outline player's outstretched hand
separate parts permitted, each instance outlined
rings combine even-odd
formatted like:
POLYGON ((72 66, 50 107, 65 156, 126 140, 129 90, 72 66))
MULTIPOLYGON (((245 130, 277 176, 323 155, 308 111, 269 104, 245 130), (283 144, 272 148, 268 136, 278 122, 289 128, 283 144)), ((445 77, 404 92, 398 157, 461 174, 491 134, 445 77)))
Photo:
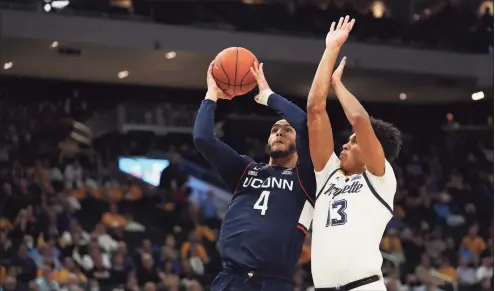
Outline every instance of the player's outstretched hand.
POLYGON ((336 84, 340 82, 341 82, 341 80, 346 63, 346 59, 348 59, 344 56, 341 61, 339 65, 335 71, 333 72, 331 80, 332 82, 332 84, 336 84))
POLYGON ((259 92, 254 98, 256 102, 262 104, 267 105, 267 100, 268 98, 273 92, 269 86, 265 77, 263 69, 263 63, 259 64, 255 62, 253 66, 253 67, 250 68, 251 72, 254 77, 256 81, 258 86, 259 92))
POLYGON ((346 18, 341 17, 338 23, 332 22, 330 29, 326 37, 326 44, 327 48, 330 47, 340 47, 344 44, 348 37, 350 32, 354 25, 356 19, 351 19, 348 15, 344 17, 346 18))
POLYGON ((227 94, 222 90, 219 88, 213 76, 212 72, 214 64, 214 61, 212 61, 209 66, 207 73, 207 84, 208 90, 206 96, 207 99, 210 99, 215 101, 218 99, 225 99, 230 100, 235 96, 231 96, 227 94))

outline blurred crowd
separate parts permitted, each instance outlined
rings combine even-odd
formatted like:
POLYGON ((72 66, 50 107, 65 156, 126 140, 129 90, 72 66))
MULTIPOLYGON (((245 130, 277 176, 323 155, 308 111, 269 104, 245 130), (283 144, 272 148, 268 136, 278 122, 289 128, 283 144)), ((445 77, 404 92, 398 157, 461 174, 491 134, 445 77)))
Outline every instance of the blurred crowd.
MULTIPOLYGON (((91 115, 122 102, 123 96, 104 103, 87 93, 96 90, 62 90, 60 85, 50 94, 30 82, 25 87, 51 98, 32 98, 19 87, 4 86, 0 107, 2 141, 0 151, 0 289, 7 291, 96 290, 183 290, 198 291, 205 290, 222 266, 216 243, 221 224, 221 213, 215 192, 198 193, 191 186, 189 177, 197 175, 186 164, 211 172, 205 162, 194 148, 190 133, 171 133, 165 136, 152 136, 144 150, 139 148, 144 139, 139 135, 113 135, 108 139, 91 137, 91 131, 81 123, 91 115), (162 173, 158 187, 153 187, 136 178, 118 171, 115 158, 121 155, 136 155, 154 157, 150 152, 158 152, 171 163, 162 173)), ((394 165, 399 185, 395 199, 394 218, 390 221, 380 247, 384 254, 383 270, 389 291, 410 291, 451 290, 470 291, 493 290, 493 126, 487 130, 443 132, 440 123, 418 121, 412 126, 417 132, 401 126, 408 114, 400 113, 401 119, 386 118, 395 111, 377 104, 372 111, 384 113, 379 117, 397 122, 403 130, 405 142, 400 158, 394 165), (421 139, 430 135, 427 144, 421 139)), ((236 149, 261 161, 266 161, 265 138, 271 121, 258 121, 260 126, 253 126, 253 121, 264 114, 265 110, 242 103, 222 104, 218 111, 220 123, 215 132, 236 149), (231 112, 249 112, 249 121, 228 118, 231 112)), ((173 103, 158 105, 156 99, 150 101, 153 106, 161 106, 165 113, 168 124, 189 127, 202 95, 197 93, 179 106, 173 103)), ((310 260, 312 234, 308 234, 293 281, 296 291, 312 290, 310 260)), ((336 145, 340 145, 349 133, 330 112, 336 128, 336 145)), ((150 118, 145 109, 129 120, 145 124, 150 118)), ((213 177, 212 184, 222 187, 222 183, 213 177)))
POLYGON ((66 1, 10 0, 1 0, 8 5, 29 5, 42 11, 76 13, 104 17, 130 18, 135 20, 150 19, 157 22, 176 25, 193 25, 207 28, 307 36, 321 36, 328 31, 329 22, 343 15, 350 15, 358 20, 353 33, 354 40, 372 43, 483 53, 493 52, 493 0, 471 1, 411 1, 406 4, 397 5, 394 1, 308 0, 279 1, 275 0, 187 1, 106 0, 71 0, 64 9, 47 9, 51 2, 64 2, 66 1))

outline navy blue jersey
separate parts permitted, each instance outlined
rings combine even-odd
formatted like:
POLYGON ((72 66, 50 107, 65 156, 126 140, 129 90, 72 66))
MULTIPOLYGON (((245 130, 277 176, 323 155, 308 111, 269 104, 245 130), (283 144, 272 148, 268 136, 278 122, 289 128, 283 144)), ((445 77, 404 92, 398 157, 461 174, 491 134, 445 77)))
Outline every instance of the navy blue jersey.
POLYGON ((271 167, 266 164, 252 162, 248 165, 239 180, 239 184, 223 222, 219 240, 220 254, 226 260, 242 265, 247 268, 257 270, 269 276, 286 278, 291 276, 295 266, 300 257, 303 243, 312 218, 312 198, 307 192, 302 182, 298 168, 271 167))
POLYGON ((276 110, 296 131, 296 144, 298 159, 296 168, 272 167, 266 164, 254 162, 250 157, 242 156, 213 135, 215 102, 210 100, 204 100, 199 109, 193 132, 194 141, 198 149, 213 168, 219 175, 234 195, 222 225, 219 242, 221 256, 223 260, 247 269, 255 270, 269 277, 276 277, 290 280, 301 253, 303 241, 312 218, 313 206, 316 185, 314 172, 309 153, 309 142, 306 123, 306 114, 299 107, 277 94, 272 94, 268 100, 268 106, 276 110))

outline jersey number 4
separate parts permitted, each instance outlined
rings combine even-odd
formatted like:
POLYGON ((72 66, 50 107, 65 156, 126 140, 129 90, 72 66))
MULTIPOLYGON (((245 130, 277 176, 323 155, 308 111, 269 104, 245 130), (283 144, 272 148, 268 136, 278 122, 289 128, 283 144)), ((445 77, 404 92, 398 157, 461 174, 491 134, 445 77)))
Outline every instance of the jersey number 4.
POLYGON ((253 207, 253 209, 259 210, 261 211, 261 215, 265 215, 266 212, 268 208, 268 203, 270 192, 271 191, 263 191, 256 202, 253 207))
POLYGON ((326 227, 333 226, 344 225, 347 221, 347 215, 345 211, 347 207, 347 201, 345 200, 337 200, 339 201, 330 202, 327 219, 326 226, 326 227))

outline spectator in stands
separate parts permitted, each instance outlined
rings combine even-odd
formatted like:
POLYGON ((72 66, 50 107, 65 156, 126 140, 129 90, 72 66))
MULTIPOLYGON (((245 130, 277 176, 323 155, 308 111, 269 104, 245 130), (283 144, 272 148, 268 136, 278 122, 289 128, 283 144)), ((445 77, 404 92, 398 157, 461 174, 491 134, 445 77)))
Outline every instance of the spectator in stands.
POLYGON ((486 246, 483 240, 478 234, 478 226, 475 222, 475 224, 471 225, 468 231, 468 234, 464 237, 462 242, 463 246, 465 246, 467 250, 469 250, 476 260, 480 254, 486 247, 486 246))
POLYGON ((141 255, 140 267, 138 265, 136 274, 139 285, 142 286, 148 282, 157 283, 161 282, 160 273, 156 267, 153 257, 149 253, 143 252, 141 255))
POLYGON ((389 253, 395 256, 399 261, 403 261, 404 257, 403 253, 402 244, 399 237, 397 235, 397 230, 393 228, 389 228, 386 230, 386 234, 382 239, 380 248, 384 251, 389 253))
POLYGON ((45 265, 41 268, 42 270, 42 276, 38 277, 35 281, 36 284, 39 291, 59 291, 60 287, 58 283, 52 278, 52 269, 49 265, 45 265))
POLYGON ((118 212, 116 203, 110 203, 109 212, 108 212, 103 215, 102 222, 107 228, 122 229, 123 229, 129 224, 129 220, 127 218, 120 214, 118 212))
POLYGON ((92 252, 91 257, 93 264, 88 271, 88 277, 97 281, 99 286, 102 288, 105 287, 110 287, 112 282, 111 283, 110 263, 104 264, 103 257, 99 250, 94 249, 90 251, 92 252))
POLYGON ((122 254, 116 254, 113 258, 112 267, 110 271, 110 281, 112 281, 108 284, 111 286, 122 286, 125 284, 128 274, 128 272, 125 265, 125 256, 122 254))
POLYGON ((6 230, 0 230, 0 262, 1 262, 10 258, 15 255, 15 251, 11 240, 8 236, 8 231, 6 230))
POLYGON ((468 261, 465 256, 460 255, 458 261, 458 266, 456 270, 456 272, 458 277, 459 283, 467 285, 472 285, 474 284, 478 281, 476 277, 475 270, 468 262, 468 261))
POLYGON ((70 274, 67 279, 68 280, 64 282, 64 286, 61 289, 61 291, 84 291, 84 284, 82 284, 80 283, 80 279, 74 274, 70 274))
POLYGON ((456 270, 451 264, 448 258, 442 258, 441 261, 440 265, 437 269, 437 272, 444 276, 444 279, 449 282, 456 282, 457 280, 457 275, 456 270))
POLYGON ((184 242, 181 247, 181 259, 183 260, 187 260, 191 258, 192 257, 198 257, 202 260, 203 264, 207 263, 208 259, 208 256, 205 248, 198 237, 195 231, 190 231, 188 241, 184 242))
POLYGON ((477 270, 476 271, 476 277, 479 282, 480 282, 486 279, 492 279, 494 275, 493 262, 493 257, 486 257, 482 258, 481 263, 477 270))
POLYGON ((77 282, 86 282, 87 280, 86 276, 81 272, 80 271, 78 266, 76 266, 73 259, 69 257, 65 257, 64 262, 64 268, 59 271, 54 272, 53 275, 53 279, 59 283, 60 284, 64 284, 69 281, 69 280, 72 275, 76 276, 77 282))
POLYGON ((35 279, 37 270, 35 262, 28 256, 28 247, 24 244, 20 244, 17 254, 11 261, 10 266, 15 268, 15 271, 17 275, 17 279, 18 283, 27 284, 31 281, 35 279))
POLYGON ((17 282, 15 278, 8 276, 10 277, 6 277, 0 289, 2 291, 14 291, 18 290, 17 282))
POLYGON ((64 173, 65 179, 65 188, 68 189, 78 189, 83 187, 83 170, 80 164, 78 159, 74 159, 73 163, 69 164, 65 167, 64 173))

